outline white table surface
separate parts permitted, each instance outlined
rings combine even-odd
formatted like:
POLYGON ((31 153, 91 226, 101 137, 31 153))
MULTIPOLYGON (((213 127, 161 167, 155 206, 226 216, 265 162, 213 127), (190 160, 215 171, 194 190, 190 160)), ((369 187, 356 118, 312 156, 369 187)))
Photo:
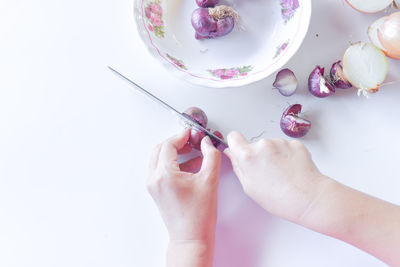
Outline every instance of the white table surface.
MULTIPOLYGON (((400 92, 399 84, 387 86, 368 100, 356 96, 354 90, 340 91, 334 96, 326 99, 313 98, 306 89, 306 78, 316 64, 328 66, 340 58, 351 41, 367 40, 366 27, 383 14, 363 15, 351 9, 341 0, 314 0, 313 15, 309 32, 301 49, 287 65, 296 72, 300 82, 300 92, 287 99, 270 89, 273 77, 242 88, 218 90, 193 86, 172 76, 150 55, 139 39, 132 17, 133 0, 88 0, 84 1, 24 0, 0 0, 0 266, 8 267, 87 266, 134 266, 163 267, 168 236, 155 206, 144 188, 149 154, 155 144, 177 132, 180 128, 168 114, 132 91, 105 68, 109 64, 132 77, 139 83, 181 110, 189 106, 200 106, 207 112, 213 127, 217 126, 225 134, 234 129, 240 130, 249 138, 265 130, 265 137, 284 137, 278 126, 280 115, 288 103, 301 103, 314 124, 311 132, 304 140, 321 171, 345 184, 400 205, 400 178, 398 172, 400 144, 399 138, 400 92)), ((221 174, 215 267, 358 266, 385 266, 381 262, 353 247, 274 217, 265 212, 245 196, 226 159, 221 174)), ((388 81, 400 80, 400 62, 391 61, 388 81)))

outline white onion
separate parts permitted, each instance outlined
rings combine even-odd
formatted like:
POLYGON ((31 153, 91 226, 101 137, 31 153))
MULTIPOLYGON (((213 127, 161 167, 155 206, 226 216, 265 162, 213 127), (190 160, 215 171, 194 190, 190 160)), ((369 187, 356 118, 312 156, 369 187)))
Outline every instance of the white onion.
POLYGON ((346 1, 350 6, 359 11, 365 13, 376 13, 381 11, 388 7, 393 3, 393 0, 346 0, 346 1))
POLYGON ((388 62, 387 58, 383 52, 373 44, 359 42, 352 45, 347 49, 343 58, 343 73, 349 82, 361 92, 365 94, 368 92, 377 92, 380 86, 386 78, 388 71, 388 62))
POLYGON ((387 17, 383 23, 379 28, 377 34, 380 42, 384 48, 384 50, 388 56, 396 59, 400 59, 400 12, 396 12, 387 17))

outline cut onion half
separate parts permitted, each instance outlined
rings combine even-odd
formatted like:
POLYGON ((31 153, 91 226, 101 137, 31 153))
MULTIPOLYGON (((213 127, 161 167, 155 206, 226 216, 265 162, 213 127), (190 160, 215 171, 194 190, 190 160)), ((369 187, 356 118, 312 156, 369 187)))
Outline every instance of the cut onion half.
POLYGON ((381 11, 385 9, 390 6, 393 2, 393 0, 346 0, 347 3, 352 7, 358 11, 365 13, 376 13, 381 11))
POLYGON ((389 57, 396 59, 400 59, 400 12, 396 12, 387 17, 377 30, 377 34, 378 38, 384 49, 389 57))
POLYGON ((363 93, 366 96, 368 92, 373 93, 378 91, 380 86, 386 78, 388 71, 388 61, 386 56, 379 48, 372 44, 361 42, 353 44, 346 50, 343 59, 343 72, 348 81, 355 87, 359 89, 359 94, 363 93))
POLYGON ((386 54, 386 50, 385 49, 381 43, 378 36, 378 31, 383 23, 384 23, 387 17, 388 16, 386 16, 376 20, 373 24, 372 23, 368 29, 368 35, 370 40, 373 44, 379 48, 386 54))

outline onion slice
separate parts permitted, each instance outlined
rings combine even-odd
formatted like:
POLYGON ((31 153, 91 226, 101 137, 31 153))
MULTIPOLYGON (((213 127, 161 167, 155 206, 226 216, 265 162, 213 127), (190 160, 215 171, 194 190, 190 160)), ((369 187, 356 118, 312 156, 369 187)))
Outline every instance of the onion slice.
POLYGON ((380 86, 386 78, 388 71, 388 60, 384 53, 378 48, 375 45, 362 42, 357 42, 359 43, 352 44, 346 51, 343 58, 343 73, 347 80, 355 87, 359 89, 359 93, 367 94, 367 92, 377 92, 380 86))
POLYGON ((294 73, 289 69, 283 69, 277 73, 275 81, 272 86, 279 91, 283 96, 291 96, 296 93, 297 87, 297 79, 294 73))

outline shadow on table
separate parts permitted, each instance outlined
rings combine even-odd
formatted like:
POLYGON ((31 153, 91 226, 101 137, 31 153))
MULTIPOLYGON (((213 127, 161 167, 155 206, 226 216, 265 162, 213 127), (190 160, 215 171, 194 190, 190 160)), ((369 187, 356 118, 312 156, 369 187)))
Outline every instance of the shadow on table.
POLYGON ((233 174, 229 160, 224 157, 221 171, 221 175, 219 195, 219 213, 217 229, 214 266, 223 267, 255 267, 262 257, 263 258, 268 251, 267 247, 269 235, 273 230, 276 219, 259 206, 252 200, 245 195, 239 182, 235 175, 233 174))

